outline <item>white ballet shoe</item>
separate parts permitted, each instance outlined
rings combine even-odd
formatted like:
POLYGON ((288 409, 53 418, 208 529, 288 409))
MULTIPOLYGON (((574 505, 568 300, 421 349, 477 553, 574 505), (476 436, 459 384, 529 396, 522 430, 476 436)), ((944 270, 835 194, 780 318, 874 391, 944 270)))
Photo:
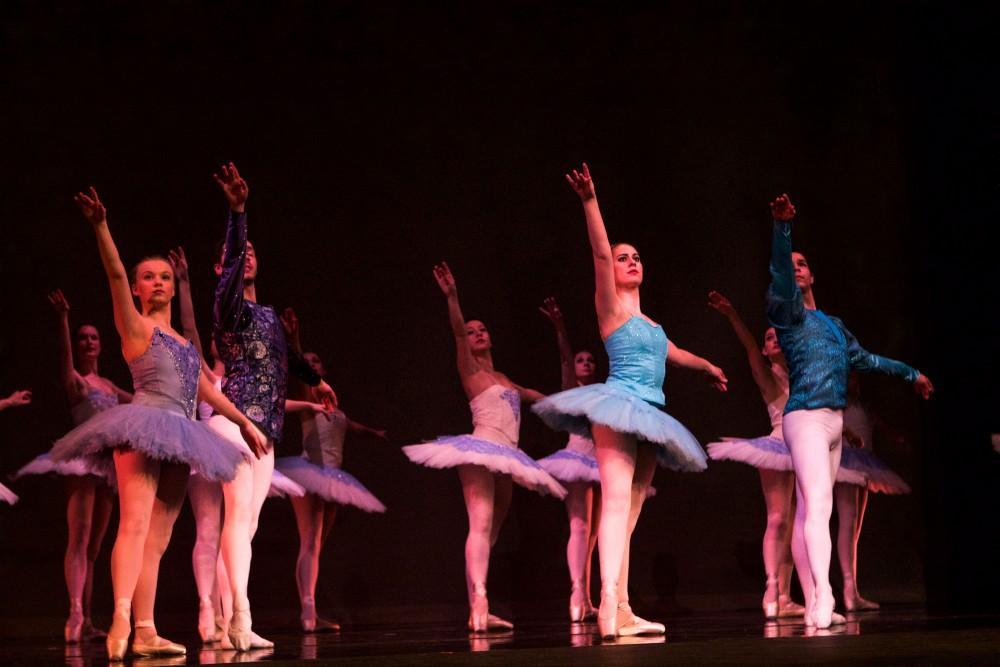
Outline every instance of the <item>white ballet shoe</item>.
POLYGON ((157 635, 153 620, 144 620, 135 622, 136 633, 132 644, 132 652, 141 656, 158 656, 185 655, 187 650, 184 646, 165 639, 157 635), (141 629, 151 629, 153 634, 148 639, 143 639, 138 635, 141 629))
POLYGON ((832 590, 827 589, 814 592, 814 599, 811 612, 811 617, 812 625, 818 629, 828 629, 832 623, 832 618, 834 611, 835 601, 833 595, 832 590))
POLYGON ((665 625, 657 622, 649 621, 635 615, 628 603, 629 602, 620 602, 618 606, 619 612, 619 625, 618 632, 619 636, 628 637, 643 635, 661 635, 665 634, 665 625))

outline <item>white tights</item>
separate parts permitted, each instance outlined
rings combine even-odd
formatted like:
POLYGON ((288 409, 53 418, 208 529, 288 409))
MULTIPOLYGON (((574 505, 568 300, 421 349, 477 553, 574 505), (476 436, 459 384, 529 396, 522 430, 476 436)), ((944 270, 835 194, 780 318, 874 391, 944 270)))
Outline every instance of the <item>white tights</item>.
POLYGON ((304 620, 316 620, 315 603, 315 593, 318 577, 321 551, 332 529, 338 508, 336 503, 326 502, 323 498, 309 492, 304 497, 290 497, 296 518, 299 537, 299 551, 296 563, 296 579, 300 602, 302 616, 304 620))
POLYGON ((832 600, 832 591, 829 579, 829 569, 831 557, 830 522, 833 505, 833 488, 840 461, 843 421, 840 409, 794 410, 783 417, 783 433, 790 450, 796 479, 796 494, 797 502, 792 542, 793 557, 807 603, 814 598, 832 600))
POLYGON ((843 578, 844 589, 843 594, 846 606, 849 610, 866 601, 860 595, 857 582, 857 550, 868 499, 868 491, 866 487, 843 483, 837 483, 833 489, 837 508, 838 520, 837 550, 843 578))
POLYGON ((777 602, 779 597, 786 598, 789 594, 792 565, 790 545, 792 537, 795 477, 793 472, 772 470, 761 468, 759 472, 767 513, 767 523, 762 545, 763 558, 767 580, 767 589, 765 595, 765 602, 777 602))
POLYGON ((113 504, 113 493, 104 481, 92 475, 78 476, 68 474, 65 478, 65 488, 67 503, 66 513, 68 533, 67 545, 64 557, 64 571, 70 602, 71 617, 77 614, 82 615, 81 622, 85 624, 90 623, 94 563, 98 555, 108 526, 113 504))
POLYGON ((597 528, 600 524, 600 490, 588 482, 573 482, 565 484, 568 491, 565 501, 569 523, 569 536, 566 549, 567 562, 574 593, 582 598, 573 602, 590 607, 591 566, 592 555, 597 542, 597 528))
POLYGON ((488 573, 491 548, 495 544, 509 508, 512 494, 512 484, 510 476, 497 474, 482 466, 474 465, 460 465, 458 469, 468 516, 469 530, 465 546, 466 579, 470 608, 477 588, 485 589, 488 573))

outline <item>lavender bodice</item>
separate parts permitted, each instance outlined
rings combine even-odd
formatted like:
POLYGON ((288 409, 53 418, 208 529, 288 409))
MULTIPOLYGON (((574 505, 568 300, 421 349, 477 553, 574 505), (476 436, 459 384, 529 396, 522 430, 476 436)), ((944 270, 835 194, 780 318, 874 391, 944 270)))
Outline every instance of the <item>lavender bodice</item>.
POLYGON ((183 344, 172 336, 154 328, 150 345, 145 352, 130 363, 129 368, 132 375, 135 392, 132 404, 154 407, 185 415, 194 420, 201 361, 200 356, 192 343, 183 344))
POLYGON ((118 395, 102 391, 93 387, 88 387, 87 393, 84 399, 75 404, 71 408, 71 415, 74 425, 81 424, 100 412, 119 404, 118 395))

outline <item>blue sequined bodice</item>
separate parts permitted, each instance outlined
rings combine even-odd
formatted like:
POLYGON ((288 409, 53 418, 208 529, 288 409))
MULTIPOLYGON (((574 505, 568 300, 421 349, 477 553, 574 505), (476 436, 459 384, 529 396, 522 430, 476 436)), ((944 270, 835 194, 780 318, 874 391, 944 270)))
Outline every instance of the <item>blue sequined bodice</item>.
POLYGON ((661 327, 650 323, 643 317, 633 316, 609 335, 604 344, 610 361, 610 371, 606 384, 619 386, 649 403, 661 407, 665 404, 665 398, 662 388, 666 370, 665 365, 668 348, 667 336, 661 327))
POLYGON ((190 419, 194 418, 201 361, 200 356, 192 343, 184 344, 155 327, 150 344, 146 351, 129 364, 135 390, 133 404, 151 406, 183 414, 190 419))

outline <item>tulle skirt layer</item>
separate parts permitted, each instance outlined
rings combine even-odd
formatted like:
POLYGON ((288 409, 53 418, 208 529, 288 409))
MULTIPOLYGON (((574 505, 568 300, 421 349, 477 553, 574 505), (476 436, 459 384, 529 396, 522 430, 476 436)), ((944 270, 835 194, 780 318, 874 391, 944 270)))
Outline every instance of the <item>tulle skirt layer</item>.
POLYGON ((92 468, 101 469, 114 468, 111 454, 114 449, 124 447, 140 452, 153 459, 188 465, 205 479, 227 481, 233 479, 237 466, 245 460, 245 455, 226 440, 211 430, 205 423, 191 420, 182 414, 163 409, 133 403, 113 407, 98 414, 72 430, 56 442, 50 454, 56 463, 82 459, 92 468))
POLYGON ((480 465, 494 472, 510 475, 515 482, 522 486, 540 493, 553 495, 561 499, 565 497, 566 491, 539 463, 514 446, 500 444, 470 435, 443 436, 430 442, 403 447, 403 451, 412 462, 429 467, 442 469, 466 465, 480 465))
POLYGON ((61 476, 84 476, 91 475, 99 477, 110 486, 114 487, 115 483, 114 469, 102 463, 98 465, 81 458, 57 462, 52 459, 51 451, 38 456, 20 469, 13 476, 13 480, 24 476, 53 474, 61 476))
MULTIPOLYGON (((741 462, 760 469, 794 472, 790 450, 784 440, 773 435, 751 439, 725 438, 721 441, 708 444, 707 449, 712 460, 727 460, 741 462)), ((837 473, 836 482, 864 486, 867 482, 866 476, 862 473, 844 466, 843 459, 849 447, 842 447, 843 452, 841 464, 837 473)))
POLYGON ((868 489, 874 492, 895 495, 911 493, 911 489, 906 482, 880 459, 869 451, 849 446, 844 446, 841 461, 841 468, 855 473, 866 479, 868 489))
POLYGON ((538 464, 555 479, 564 483, 579 482, 600 483, 599 475, 596 458, 567 448, 558 451, 549 456, 538 460, 538 464))
POLYGON ((354 477, 341 469, 328 466, 316 465, 301 457, 282 457, 275 460, 276 475, 279 472, 301 487, 308 493, 313 493, 327 501, 356 507, 367 512, 385 512, 386 508, 375 496, 354 477))
POLYGON ((556 393, 534 404, 532 408, 551 428, 590 437, 590 423, 598 423, 621 433, 627 433, 660 446, 658 459, 662 465, 678 471, 703 471, 707 466, 706 454, 695 437, 678 421, 666 413, 616 385, 597 383, 556 393))

